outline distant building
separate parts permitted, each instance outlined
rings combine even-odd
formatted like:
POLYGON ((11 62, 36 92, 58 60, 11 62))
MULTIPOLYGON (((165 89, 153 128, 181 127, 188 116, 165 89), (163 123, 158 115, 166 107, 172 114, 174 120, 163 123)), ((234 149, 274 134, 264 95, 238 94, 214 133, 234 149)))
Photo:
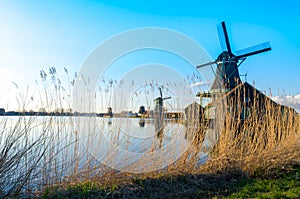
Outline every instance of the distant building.
POLYGON ((143 115, 147 112, 146 111, 144 106, 140 106, 139 111, 138 113, 143 115))
POLYGON ((108 107, 107 112, 107 116, 112 117, 113 115, 112 108, 110 107, 108 107))
POLYGON ((199 104, 195 102, 193 102, 184 109, 185 114, 186 116, 187 124, 188 126, 197 128, 200 127, 200 124, 204 118, 203 117, 204 112, 204 108, 199 104))
MULTIPOLYGON (((272 111, 278 111, 278 115, 279 114, 283 116, 289 113, 295 114, 295 110, 293 108, 282 105, 275 102, 269 97, 260 91, 255 88, 247 82, 242 83, 238 86, 224 94, 223 98, 225 102, 226 106, 226 110, 229 111, 231 117, 242 120, 245 120, 251 116, 253 111, 262 118, 267 112, 269 108, 272 108, 272 111)), ((214 119, 216 114, 213 114, 215 106, 214 104, 206 106, 206 113, 204 117, 214 119)), ((214 96, 212 94, 207 93, 208 97, 214 96)))
POLYGON ((5 113, 5 109, 4 108, 0 108, 0 115, 4 115, 5 113))
POLYGON ((119 113, 117 117, 125 117, 123 118, 137 117, 138 116, 137 113, 133 113, 132 111, 123 111, 119 113))
POLYGON ((181 112, 166 112, 166 118, 169 119, 177 119, 175 120, 179 119, 182 119, 183 117, 183 113, 181 112))

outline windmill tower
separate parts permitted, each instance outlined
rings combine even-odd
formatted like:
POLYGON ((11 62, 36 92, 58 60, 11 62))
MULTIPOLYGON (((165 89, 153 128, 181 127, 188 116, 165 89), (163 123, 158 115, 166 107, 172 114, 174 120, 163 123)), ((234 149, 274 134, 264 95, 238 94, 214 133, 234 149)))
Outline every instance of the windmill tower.
MULTIPOLYGON (((234 120, 230 120, 240 126, 247 118, 251 117, 252 113, 251 111, 256 111, 254 116, 262 120, 264 119, 267 111, 266 103, 271 105, 273 114, 285 117, 290 114, 294 115, 295 111, 291 108, 278 104, 261 92, 247 82, 242 82, 239 74, 238 67, 250 56, 272 50, 269 42, 265 42, 242 50, 237 51, 233 55, 230 44, 225 24, 225 21, 218 25, 218 36, 222 51, 215 61, 213 61, 197 66, 199 68, 212 65, 213 64, 217 64, 214 81, 209 92, 207 93, 201 93, 196 95, 205 98, 211 98, 212 102, 205 107, 204 117, 207 125, 205 129, 205 136, 202 147, 208 144, 209 147, 213 146, 218 142, 219 136, 222 131, 222 129, 226 123, 226 117, 234 120), (242 122, 236 122, 237 120, 242 122)), ((248 130, 247 133, 251 134, 248 130)))
POLYGON ((164 98, 162 94, 162 90, 160 86, 159 88, 160 93, 160 97, 158 97, 154 100, 155 102, 155 116, 160 119, 163 119, 164 114, 163 105, 164 100, 167 100, 172 98, 170 97, 166 97, 164 98))
POLYGON ((250 47, 237 51, 233 54, 230 44, 226 27, 225 22, 221 22, 217 27, 219 40, 221 47, 222 51, 216 60, 197 66, 199 68, 212 65, 213 64, 217 64, 217 66, 215 74, 215 78, 209 92, 207 93, 200 93, 196 95, 202 98, 209 98, 213 101, 205 107, 204 117, 212 126, 216 126, 220 127, 224 122, 221 118, 225 118, 226 110, 230 110, 230 115, 236 115, 233 117, 241 117, 238 113, 238 109, 249 109, 249 104, 253 101, 255 97, 254 92, 256 89, 246 82, 247 83, 243 83, 241 79, 239 74, 238 67, 245 61, 247 57, 265 52, 271 50, 270 42, 266 42, 250 47))
POLYGON ((231 48, 226 27, 225 22, 221 22, 218 26, 218 33, 219 41, 221 46, 222 52, 215 61, 210 62, 197 66, 197 68, 208 66, 213 64, 217 64, 217 68, 214 81, 211 88, 210 93, 225 93, 230 91, 238 85, 242 83, 239 73, 238 68, 245 60, 247 57, 264 52, 271 50, 271 47, 269 42, 262 43, 254 46, 237 51, 233 55, 231 48))
POLYGON ((154 117, 155 129, 158 134, 161 132, 164 126, 163 124, 164 120, 164 113, 163 104, 164 100, 167 100, 172 98, 170 97, 163 97, 162 92, 162 90, 159 86, 160 96, 161 97, 158 97, 154 100, 155 102, 154 117))

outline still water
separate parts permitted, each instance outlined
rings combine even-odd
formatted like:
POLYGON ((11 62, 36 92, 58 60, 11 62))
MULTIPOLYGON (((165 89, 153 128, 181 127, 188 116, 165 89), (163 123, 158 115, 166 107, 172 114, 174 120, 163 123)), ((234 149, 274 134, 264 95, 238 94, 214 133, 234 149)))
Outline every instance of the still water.
MULTIPOLYGON (((174 120, 164 120, 158 124, 154 119, 131 118, 74 117, 64 116, 59 117, 37 116, 25 116, 21 117, 11 116, 1 116, 0 121, 1 134, 0 141, 0 147, 3 148, 7 145, 7 140, 12 141, 16 138, 15 151, 24 149, 28 146, 34 145, 22 160, 20 166, 21 167, 33 165, 25 161, 37 162, 35 179, 42 179, 48 181, 56 181, 62 179, 66 176, 75 175, 89 171, 105 173, 107 168, 125 172, 142 173, 162 169, 172 164, 184 155, 188 158, 191 157, 186 154, 194 148, 193 135, 195 132, 182 123, 174 120)), ((199 164, 206 160, 210 150, 215 143, 214 134, 206 132, 200 149, 197 153, 199 164)))

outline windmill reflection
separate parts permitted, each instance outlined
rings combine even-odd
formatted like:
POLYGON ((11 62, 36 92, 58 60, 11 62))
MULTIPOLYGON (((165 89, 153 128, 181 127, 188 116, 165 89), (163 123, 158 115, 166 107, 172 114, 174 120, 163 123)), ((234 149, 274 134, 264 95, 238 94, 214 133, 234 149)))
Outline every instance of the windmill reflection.
POLYGON ((145 127, 145 119, 140 119, 139 122, 139 126, 141 127, 145 127))
POLYGON ((160 93, 160 97, 158 97, 154 100, 155 102, 154 116, 154 120, 155 132, 157 136, 158 137, 160 142, 159 146, 161 149, 163 138, 164 121, 165 118, 163 104, 164 100, 171 99, 171 97, 166 97, 164 98, 162 94, 162 90, 160 86, 159 89, 160 93))

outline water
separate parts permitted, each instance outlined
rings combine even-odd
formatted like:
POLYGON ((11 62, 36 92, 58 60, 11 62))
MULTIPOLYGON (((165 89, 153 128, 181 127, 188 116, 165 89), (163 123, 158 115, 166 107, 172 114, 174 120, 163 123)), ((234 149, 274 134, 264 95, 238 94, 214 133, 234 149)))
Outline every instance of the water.
MULTIPOLYGON (((36 168, 32 172, 31 182, 42 184, 49 184, 65 180, 65 176, 76 175, 100 175, 105 173, 112 168, 124 172, 139 173, 152 171, 162 169, 176 161, 189 151, 193 146, 193 131, 187 129, 183 123, 172 120, 165 120, 158 124, 154 119, 130 118, 113 118, 53 116, 26 116, 22 117, 10 116, 3 116, 0 120, 1 135, 0 140, 0 147, 5 148, 8 139, 12 143, 16 140, 10 154, 12 156, 19 151, 25 148, 27 152, 20 160, 16 168, 12 168, 17 172, 8 173, 3 177, 6 179, 14 177, 17 181, 33 166, 36 168), (29 150, 27 146, 32 146, 29 150)), ((197 152, 200 164, 206 160, 208 153, 215 141, 211 133, 206 133, 201 150, 197 152)))

